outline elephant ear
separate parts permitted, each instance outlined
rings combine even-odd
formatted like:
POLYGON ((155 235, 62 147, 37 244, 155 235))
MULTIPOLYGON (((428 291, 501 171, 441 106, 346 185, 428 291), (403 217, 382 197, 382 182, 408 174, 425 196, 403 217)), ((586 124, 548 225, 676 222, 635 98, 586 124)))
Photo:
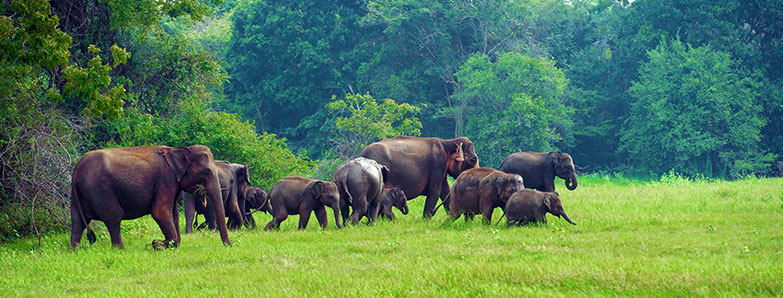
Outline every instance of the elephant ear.
POLYGON ((545 198, 544 199, 543 203, 546 207, 546 210, 549 212, 551 212, 551 201, 553 196, 551 194, 547 194, 545 198))
POLYGON ((172 147, 166 147, 159 149, 157 153, 161 155, 166 160, 167 164, 174 172, 178 183, 179 183, 186 173, 190 163, 189 155, 190 151, 188 148, 182 147, 170 148, 172 147))
POLYGON ((249 166, 248 164, 244 164, 241 170, 244 172, 245 178, 245 182, 248 182, 246 183, 251 184, 250 180, 249 179, 249 166))
POLYGON ((324 182, 320 181, 316 181, 312 183, 311 183, 309 187, 308 186, 308 191, 312 194, 314 199, 318 200, 319 197, 323 194, 325 186, 324 182))
POLYGON ((386 166, 380 164, 381 170, 382 175, 383 183, 387 183, 386 182, 390 171, 389 170, 386 166))
POLYGON ((558 168, 562 158, 562 153, 560 152, 553 151, 548 154, 548 156, 552 163, 552 167, 554 168, 558 168))
POLYGON ((464 158, 463 143, 459 143, 459 144, 456 148, 454 155, 455 156, 454 158, 456 161, 461 163, 462 162, 465 160, 464 158))

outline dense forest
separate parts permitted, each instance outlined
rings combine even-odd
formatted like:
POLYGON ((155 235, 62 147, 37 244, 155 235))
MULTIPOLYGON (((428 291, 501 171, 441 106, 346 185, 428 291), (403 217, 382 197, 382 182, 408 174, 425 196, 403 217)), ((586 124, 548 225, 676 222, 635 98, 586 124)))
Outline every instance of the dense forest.
POLYGON ((520 1, 467 0, 295 1, 238 0, 172 1, 148 0, 1 0, 0 5, 0 178, 0 231, 4 239, 63 225, 69 221, 70 174, 76 161, 88 150, 111 147, 206 144, 218 158, 250 165, 252 184, 267 187, 282 176, 303 175, 329 179, 335 166, 371 142, 398 134, 450 138, 464 135, 473 141, 482 166, 497 167, 505 156, 516 151, 561 151, 570 153, 582 173, 619 173, 650 176, 673 171, 684 175, 729 179, 750 175, 780 176, 783 172, 783 3, 774 0, 730 1, 635 0, 629 1, 524 0, 520 1))

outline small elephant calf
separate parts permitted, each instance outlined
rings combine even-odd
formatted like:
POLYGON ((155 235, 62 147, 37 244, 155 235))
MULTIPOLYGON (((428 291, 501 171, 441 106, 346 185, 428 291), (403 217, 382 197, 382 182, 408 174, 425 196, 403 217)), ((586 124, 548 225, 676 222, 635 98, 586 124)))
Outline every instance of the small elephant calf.
POLYGON ((393 214, 392 207, 395 207, 402 212, 403 215, 407 215, 409 210, 407 203, 407 199, 403 191, 400 188, 394 187, 392 188, 384 188, 382 194, 381 192, 380 209, 379 216, 386 219, 391 220, 395 220, 395 215, 393 214))
POLYGON ((308 223, 311 213, 314 212, 319 223, 323 228, 327 228, 327 214, 325 208, 327 205, 334 210, 335 222, 338 228, 342 228, 339 219, 340 215, 339 200, 340 196, 336 184, 331 181, 326 181, 311 179, 303 177, 286 177, 277 181, 270 189, 268 196, 273 209, 274 218, 265 226, 264 230, 275 229, 279 228, 280 223, 286 219, 290 214, 299 214, 300 217, 298 229, 305 229, 308 223))
POLYGON ((546 216, 547 212, 559 217, 563 217, 567 222, 576 225, 566 214, 558 194, 549 192, 543 192, 531 189, 524 189, 513 194, 506 203, 504 211, 507 218, 507 227, 518 225, 524 225, 531 222, 536 222, 547 223, 546 216))
POLYGON ((265 212, 271 215, 274 214, 266 192, 262 188, 258 187, 248 187, 245 193, 245 200, 246 200, 243 211, 244 215, 243 217, 245 221, 244 223, 246 227, 255 228, 256 226, 255 220, 252 214, 253 213, 252 209, 261 210, 259 211, 265 212))

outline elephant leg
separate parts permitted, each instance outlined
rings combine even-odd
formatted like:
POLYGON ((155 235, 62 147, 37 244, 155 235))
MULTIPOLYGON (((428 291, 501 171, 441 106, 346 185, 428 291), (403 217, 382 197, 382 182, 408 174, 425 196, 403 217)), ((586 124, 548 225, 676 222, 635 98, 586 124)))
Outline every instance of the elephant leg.
POLYGON ((349 216, 349 212, 350 212, 349 208, 349 204, 347 201, 347 200, 340 199, 340 209, 342 220, 342 224, 345 225, 349 216))
POLYGON ((249 228, 254 229, 257 227, 254 218, 255 217, 251 214, 249 214, 245 216, 245 220, 249 228))
POLYGON ((423 212, 423 217, 427 219, 431 218, 434 214, 434 208, 437 204, 438 198, 441 194, 443 181, 444 178, 442 176, 443 170, 441 169, 440 171, 433 169, 428 178, 427 192, 425 204, 423 212))
POLYGON ((450 188, 448 184, 448 180, 444 178, 442 184, 441 188, 441 192, 440 196, 441 200, 444 210, 448 213, 450 208, 450 199, 448 199, 448 195, 450 191, 450 188))
POLYGON ((275 229, 279 229, 280 223, 287 219, 288 215, 285 211, 284 211, 275 215, 273 218, 264 228, 265 232, 266 230, 275 229))
POLYGON ((177 244, 177 234, 173 218, 173 204, 172 203, 173 199, 165 197, 164 195, 160 195, 153 204, 151 212, 152 217, 158 224, 165 237, 163 242, 168 247, 173 240, 174 248, 177 244))
POLYGON ((301 208, 299 214, 300 216, 298 229, 304 229, 307 227, 311 213, 312 213, 312 209, 309 209, 301 208))
POLYGON ((473 221, 475 214, 470 213, 466 213, 465 216, 465 221, 468 222, 473 221))
POLYGON ((326 229, 327 227, 328 222, 326 210, 325 211, 325 206, 321 206, 321 207, 314 209, 314 211, 316 218, 323 229, 326 229))
POLYGON ((96 214, 98 219, 104 222, 110 235, 112 246, 120 248, 124 248, 120 230, 120 223, 124 216, 124 212, 121 208, 115 194, 111 192, 104 193, 101 199, 101 202, 105 202, 104 208, 97 208, 93 210, 96 214))
POLYGON ((486 224, 490 224, 492 219, 493 212, 495 207, 491 205, 487 206, 482 206, 482 223, 486 224))
POLYGON ((172 211, 172 217, 174 224, 176 234, 175 243, 175 247, 179 247, 178 246, 181 240, 181 234, 179 222, 179 211, 176 204, 176 200, 175 205, 172 211))
POLYGON ((366 193, 363 193, 358 196, 355 196, 353 202, 352 207, 353 211, 350 215, 349 220, 352 224, 359 222, 363 216, 367 213, 368 205, 367 207, 366 193))
POLYGON ((237 200, 237 197, 235 191, 231 191, 229 194, 229 198, 227 201, 228 203, 225 208, 225 212, 229 219, 230 224, 229 228, 233 230, 240 229, 242 224, 242 217, 237 200))
POLYGON ((82 220, 81 214, 72 201, 71 206, 71 234, 70 238, 71 248, 77 247, 80 243, 84 230, 87 226, 84 223, 89 224, 90 220, 85 218, 85 221, 82 220))
POLYGON ((368 210, 368 225, 376 221, 378 217, 380 209, 380 202, 379 204, 380 199, 376 197, 376 199, 372 201, 369 205, 368 210))

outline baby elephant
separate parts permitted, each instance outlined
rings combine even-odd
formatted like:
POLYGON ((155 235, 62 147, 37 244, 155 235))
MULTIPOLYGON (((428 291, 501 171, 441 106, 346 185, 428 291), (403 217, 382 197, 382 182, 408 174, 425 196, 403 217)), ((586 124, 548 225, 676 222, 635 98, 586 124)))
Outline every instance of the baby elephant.
POLYGON ((380 205, 380 209, 379 216, 386 219, 391 220, 395 220, 395 215, 393 214, 392 207, 395 207, 402 212, 403 215, 407 215, 409 210, 407 203, 407 199, 403 191, 400 188, 394 187, 392 188, 385 188, 381 194, 380 205))
POLYGON ((253 213, 252 209, 259 211, 265 212, 269 214, 274 214, 273 212, 266 193, 262 188, 258 187, 248 187, 246 191, 244 196, 246 201, 244 205, 244 225, 251 228, 255 228, 256 226, 255 220, 252 214, 253 213))
POLYGON ((448 200, 450 205, 448 218, 455 221, 460 215, 464 213, 467 219, 471 219, 476 214, 481 213, 483 216, 483 222, 488 224, 491 220, 492 214, 496 207, 504 208, 508 199, 519 190, 524 189, 523 180, 518 174, 509 174, 489 168, 480 167, 467 170, 461 173, 452 186, 449 193, 450 198, 448 200))
POLYGON ((335 222, 338 228, 342 228, 339 219, 340 215, 339 200, 339 193, 334 182, 318 180, 301 177, 286 177, 277 181, 270 189, 268 196, 273 209, 273 219, 265 226, 264 230, 274 229, 278 229, 281 222, 285 220, 289 215, 296 214, 300 214, 299 229, 305 229, 308 223, 311 212, 315 212, 316 217, 320 225, 325 229, 327 225, 327 214, 324 206, 328 206, 334 210, 335 222))
POLYGON ((507 226, 510 227, 514 225, 524 225, 530 222, 540 222, 546 224, 546 212, 550 213, 558 217, 562 217, 571 224, 576 225, 566 214, 564 210, 558 194, 549 192, 543 192, 531 189, 524 189, 513 194, 507 202, 504 210, 507 218, 507 226))

